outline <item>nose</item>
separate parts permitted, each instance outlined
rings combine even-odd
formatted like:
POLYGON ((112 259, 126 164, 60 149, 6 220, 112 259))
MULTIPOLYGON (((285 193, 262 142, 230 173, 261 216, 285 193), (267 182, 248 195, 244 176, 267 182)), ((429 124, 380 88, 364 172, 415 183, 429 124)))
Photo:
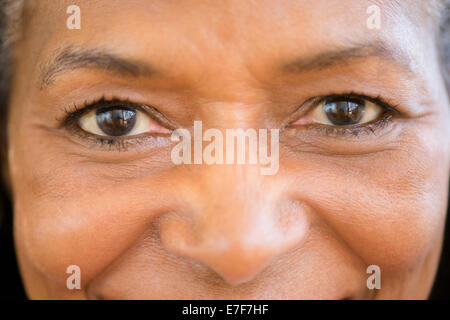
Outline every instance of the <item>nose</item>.
POLYGON ((303 202, 291 199, 287 195, 281 182, 272 180, 274 177, 260 176, 258 171, 243 167, 239 169, 210 169, 203 175, 196 177, 189 187, 185 187, 179 209, 160 218, 159 229, 162 244, 168 251, 194 260, 213 270, 232 286, 252 280, 277 258, 296 247, 300 246, 305 239, 309 229, 309 209, 303 202))

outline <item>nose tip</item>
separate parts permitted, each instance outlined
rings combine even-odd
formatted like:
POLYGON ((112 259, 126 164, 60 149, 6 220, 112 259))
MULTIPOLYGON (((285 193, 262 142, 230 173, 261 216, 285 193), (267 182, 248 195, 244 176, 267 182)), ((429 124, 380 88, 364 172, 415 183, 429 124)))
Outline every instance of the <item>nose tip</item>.
POLYGON ((252 280, 277 258, 294 248, 300 246, 304 240, 309 229, 309 219, 303 207, 298 205, 281 206, 280 211, 275 215, 268 211, 261 211, 255 214, 247 212, 223 212, 214 216, 206 215, 197 221, 190 219, 184 219, 177 215, 169 215, 160 221, 160 235, 163 246, 169 251, 183 257, 192 259, 211 269, 230 285, 238 285, 252 280))
POLYGON ((217 248, 217 246, 190 248, 181 251, 181 254, 189 257, 200 262, 216 272, 223 280, 232 285, 238 285, 250 281, 258 275, 269 263, 273 257, 277 255, 276 250, 261 246, 256 246, 252 245, 246 246, 240 243, 236 244, 222 244, 222 248, 217 248))

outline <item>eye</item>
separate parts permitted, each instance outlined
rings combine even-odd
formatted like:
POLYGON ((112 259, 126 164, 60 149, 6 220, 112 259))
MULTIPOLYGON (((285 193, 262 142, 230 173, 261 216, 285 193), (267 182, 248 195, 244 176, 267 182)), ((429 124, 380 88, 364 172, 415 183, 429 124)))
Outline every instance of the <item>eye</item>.
POLYGON ((155 121, 151 119, 149 115, 142 111, 132 107, 117 105, 119 106, 113 106, 94 108, 79 118, 78 125, 86 132, 100 136, 120 137, 129 136, 134 136, 146 133, 169 133, 170 131, 160 125, 155 121))
POLYGON ((364 124, 377 120, 383 114, 384 110, 383 108, 375 103, 363 98, 338 96, 336 97, 331 97, 326 99, 313 109, 309 116, 310 116, 313 121, 323 124, 337 126, 350 126, 364 124))

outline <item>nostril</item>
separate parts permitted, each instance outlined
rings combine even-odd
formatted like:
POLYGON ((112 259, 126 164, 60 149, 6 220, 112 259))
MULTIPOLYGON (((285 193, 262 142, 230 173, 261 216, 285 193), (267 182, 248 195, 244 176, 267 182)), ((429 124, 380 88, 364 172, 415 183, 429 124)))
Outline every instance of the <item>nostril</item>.
POLYGON ((245 252, 241 249, 231 247, 230 245, 229 248, 225 250, 209 250, 200 248, 184 252, 184 256, 191 259, 205 267, 211 271, 229 285, 236 286, 251 281, 261 274, 265 268, 269 265, 274 255, 268 252, 257 254, 255 251, 245 252))
POLYGON ((258 248, 253 251, 248 251, 244 252, 241 248, 231 248, 225 252, 219 252, 215 255, 205 256, 201 257, 206 259, 203 261, 220 276, 227 283, 234 286, 251 281, 259 275, 270 263, 274 256, 273 252, 263 251, 265 252, 257 252, 258 248))
POLYGON ((226 282, 231 285, 238 285, 251 280, 265 268, 277 253, 275 248, 270 248, 262 243, 257 245, 243 241, 225 237, 220 235, 204 237, 198 238, 191 234, 193 227, 181 222, 178 224, 174 221, 164 220, 160 225, 160 234, 161 242, 164 248, 171 253, 192 260, 201 264, 212 270, 222 278, 226 282))
POLYGON ((167 214, 160 217, 158 225, 161 242, 164 248, 171 253, 188 259, 193 263, 197 262, 213 271, 230 285, 238 285, 250 281, 255 278, 274 261, 280 256, 303 244, 308 234, 310 223, 306 209, 300 203, 289 201, 284 201, 277 206, 273 203, 265 206, 258 205, 254 207, 231 205, 214 206, 208 205, 202 210, 187 214, 167 214))

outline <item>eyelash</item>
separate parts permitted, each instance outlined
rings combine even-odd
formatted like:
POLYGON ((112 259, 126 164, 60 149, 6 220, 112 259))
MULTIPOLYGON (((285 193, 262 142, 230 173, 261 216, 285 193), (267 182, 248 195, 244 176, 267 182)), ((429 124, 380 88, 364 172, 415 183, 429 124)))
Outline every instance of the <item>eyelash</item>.
POLYGON ((66 115, 63 119, 56 119, 60 123, 62 128, 66 128, 81 138, 88 140, 102 147, 108 147, 109 150, 114 147, 119 151, 126 150, 128 146, 139 144, 152 138, 157 139, 156 137, 152 137, 151 135, 139 136, 133 138, 109 137, 98 136, 88 133, 81 129, 78 123, 81 116, 97 108, 102 108, 110 106, 125 105, 132 109, 144 112, 154 121, 163 126, 171 126, 160 120, 165 117, 152 107, 130 102, 128 98, 126 100, 117 98, 107 99, 104 96, 99 99, 89 102, 86 99, 81 107, 74 103, 73 105, 64 108, 63 111, 66 115))
MULTIPOLYGON (((138 144, 147 139, 152 137, 148 135, 132 138, 124 138, 118 137, 112 138, 97 136, 87 133, 79 127, 78 122, 81 116, 96 108, 125 104, 130 108, 144 112, 152 118, 156 122, 163 126, 167 125, 156 119, 157 113, 161 118, 163 117, 156 108, 130 102, 128 98, 124 100, 118 98, 106 99, 104 96, 99 99, 89 102, 85 100, 82 107, 78 107, 75 103, 72 105, 63 109, 66 116, 62 119, 57 119, 61 124, 62 127, 68 128, 79 137, 90 140, 96 144, 100 144, 103 147, 108 146, 110 150, 113 146, 119 151, 124 150, 130 145, 138 144)), ((374 134, 391 123, 394 115, 398 114, 397 105, 392 105, 385 100, 381 96, 373 97, 351 92, 343 94, 334 94, 310 99, 301 105, 309 104, 313 107, 330 98, 339 98, 346 99, 355 98, 368 100, 384 109, 384 113, 380 119, 369 123, 348 127, 331 126, 327 125, 317 124, 307 126, 308 128, 316 130, 327 136, 343 137, 350 136, 358 137, 361 134, 374 134)))
POLYGON ((350 127, 333 127, 322 125, 317 125, 313 126, 313 128, 323 133, 327 136, 340 137, 345 137, 352 136, 357 137, 362 134, 371 134, 375 135, 380 130, 384 128, 392 122, 393 117, 391 114, 385 113, 381 118, 376 121, 364 124, 360 126, 350 127))
MULTIPOLYGON (((310 125, 306 127, 319 131, 327 136, 342 137, 352 136, 357 137, 361 134, 372 134, 376 135, 376 132, 384 128, 392 123, 394 116, 400 114, 397 110, 398 105, 394 105, 388 102, 379 95, 375 97, 367 96, 367 95, 354 92, 349 92, 351 93, 336 94, 312 98, 301 105, 310 104, 311 109, 318 106, 321 103, 329 99, 334 98, 350 99, 354 98, 367 100, 381 107, 384 111, 380 118, 371 122, 359 125, 345 127, 343 126, 334 126, 319 124, 310 125)), ((300 109, 304 109, 301 106, 300 109)))

